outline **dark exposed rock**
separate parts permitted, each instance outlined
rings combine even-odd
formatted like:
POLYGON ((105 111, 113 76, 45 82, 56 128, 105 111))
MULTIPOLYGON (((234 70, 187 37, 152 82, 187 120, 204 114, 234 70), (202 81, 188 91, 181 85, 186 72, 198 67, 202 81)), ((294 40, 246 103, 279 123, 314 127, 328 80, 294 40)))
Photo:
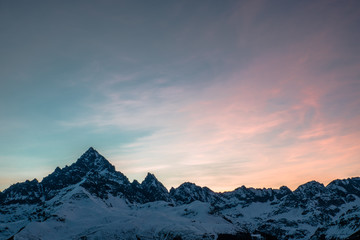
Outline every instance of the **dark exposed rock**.
POLYGON ((212 191, 209 188, 205 187, 201 187, 194 184, 194 183, 187 182, 182 184, 177 188, 176 189, 172 188, 170 190, 170 195, 172 199, 176 202, 177 202, 181 204, 186 204, 190 203, 194 201, 208 202, 212 203, 219 199, 219 197, 212 191))
POLYGON ((148 173, 146 177, 143 181, 140 186, 141 186, 142 192, 145 198, 148 202, 159 201, 159 200, 166 201, 170 201, 170 197, 169 194, 167 190, 162 183, 158 181, 158 180, 153 174, 149 173, 148 173))

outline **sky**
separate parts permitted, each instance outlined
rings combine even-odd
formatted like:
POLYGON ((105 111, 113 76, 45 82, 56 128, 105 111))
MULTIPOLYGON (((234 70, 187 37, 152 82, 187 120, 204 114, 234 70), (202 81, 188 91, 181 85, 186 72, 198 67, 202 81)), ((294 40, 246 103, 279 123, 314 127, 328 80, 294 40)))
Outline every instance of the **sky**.
POLYGON ((237 1, 233 0, 215 1, 143 1, 84 1, 20 1, 0 0, 0 191, 17 182, 35 178, 40 181, 58 166, 63 167, 75 162, 91 145, 131 180, 136 179, 141 182, 149 171, 153 173, 168 189, 189 181, 216 191, 229 191, 241 186, 275 188, 285 185, 294 190, 301 184, 313 180, 326 184, 335 179, 360 176, 360 1, 309 1, 237 1))

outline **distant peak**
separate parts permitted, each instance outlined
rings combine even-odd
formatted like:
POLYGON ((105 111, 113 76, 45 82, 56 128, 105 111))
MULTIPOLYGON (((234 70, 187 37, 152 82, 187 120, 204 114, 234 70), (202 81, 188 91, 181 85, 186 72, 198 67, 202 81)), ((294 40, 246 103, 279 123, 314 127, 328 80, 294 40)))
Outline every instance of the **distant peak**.
POLYGON ((143 183, 148 182, 155 182, 153 181, 157 182, 158 182, 158 181, 154 174, 153 174, 149 172, 148 171, 147 175, 143 181, 143 183))
POLYGON ((141 185, 148 185, 159 186, 163 187, 162 183, 156 178, 154 174, 148 172, 146 177, 145 178, 142 182, 141 185))
POLYGON ((289 192, 287 193, 293 192, 286 186, 281 186, 279 190, 283 192, 289 192))
POLYGON ((301 196, 311 197, 322 192, 324 192, 327 190, 323 184, 316 181, 311 181, 309 182, 308 182, 299 186, 294 192, 297 195, 303 195, 301 196))
POLYGON ((156 179, 155 175, 149 172, 148 171, 146 178, 155 178, 156 179))
POLYGON ((324 188, 324 185, 323 184, 318 182, 314 180, 310 181, 306 183, 299 186, 299 188, 303 188, 307 187, 305 188, 315 187, 324 188))
POLYGON ((178 187, 180 188, 187 188, 200 187, 198 186, 194 183, 189 182, 185 182, 178 187))

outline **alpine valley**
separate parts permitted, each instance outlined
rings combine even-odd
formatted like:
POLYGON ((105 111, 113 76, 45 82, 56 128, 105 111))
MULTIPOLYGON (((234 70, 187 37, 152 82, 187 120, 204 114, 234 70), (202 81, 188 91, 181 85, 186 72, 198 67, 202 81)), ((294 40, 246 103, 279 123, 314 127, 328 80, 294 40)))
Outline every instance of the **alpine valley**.
POLYGON ((35 180, 17 183, 0 193, 0 239, 35 239, 53 240, 62 239, 178 239, 312 239, 360 239, 360 177, 333 181, 326 186, 315 181, 308 182, 300 186, 294 191, 284 186, 279 189, 259 189, 240 187, 230 192, 217 193, 206 187, 200 187, 192 183, 187 182, 169 191, 150 172, 141 184, 135 180, 131 182, 93 148, 89 148, 77 161, 70 166, 59 168, 39 182, 35 180))

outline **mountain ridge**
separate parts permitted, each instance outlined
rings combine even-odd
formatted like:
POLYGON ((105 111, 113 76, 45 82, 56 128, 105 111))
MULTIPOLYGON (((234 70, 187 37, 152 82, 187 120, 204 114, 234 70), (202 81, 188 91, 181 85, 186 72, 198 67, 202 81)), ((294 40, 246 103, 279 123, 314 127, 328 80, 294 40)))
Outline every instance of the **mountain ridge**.
MULTIPOLYGON (((24 222, 25 226, 32 225, 36 222, 46 222, 59 209, 65 208, 67 202, 79 201, 90 202, 96 206, 104 203, 108 207, 117 206, 119 201, 123 201, 126 206, 137 209, 147 205, 151 208, 162 202, 166 204, 159 208, 167 211, 171 208, 188 209, 190 206, 200 204, 199 209, 206 208, 205 217, 210 219, 215 218, 226 222, 221 222, 222 230, 213 234, 244 232, 260 231, 264 234, 270 234, 279 239, 317 239, 323 236, 341 239, 354 233, 360 229, 360 177, 333 180, 326 186, 314 180, 301 185, 293 191, 284 185, 278 189, 266 188, 249 188, 242 186, 232 191, 222 192, 215 192, 206 187, 200 187, 194 183, 186 182, 175 188, 168 189, 150 172, 140 184, 137 180, 131 182, 123 173, 116 171, 114 166, 91 146, 76 162, 63 168, 57 168, 40 182, 36 179, 14 184, 0 193, 0 216, 3 215, 7 222, 0 222, 0 235, 9 236, 19 230, 15 226, 13 231, 7 230, 2 230, 1 225, 5 229, 17 224, 20 220, 24 222), (10 209, 15 209, 20 215, 13 214, 10 209), (26 206, 32 210, 20 210, 26 206)), ((195 220, 199 210, 195 208, 184 213, 176 216, 175 225, 184 220, 191 219, 195 220)), ((190 222, 185 228, 196 223, 190 222)))
MULTIPOLYGON (((73 163, 69 166, 67 165, 61 169, 58 165, 53 172, 44 177, 42 181, 50 176, 55 173, 58 172, 58 173, 71 167, 75 165, 79 165, 81 164, 87 166, 88 168, 92 168, 95 166, 101 166, 98 162, 93 165, 90 161, 90 166, 88 166, 89 162, 84 162, 84 158, 88 159, 90 156, 90 159, 97 159, 93 156, 98 156, 102 160, 103 160, 106 166, 101 167, 111 169, 111 171, 120 172, 115 170, 115 166, 113 165, 96 150, 92 147, 88 147, 90 148, 82 154, 80 158, 78 158, 76 162, 73 163)), ((296 189, 292 190, 289 187, 284 185, 279 188, 266 188, 248 187, 244 186, 244 185, 233 190, 220 191, 216 191, 216 193, 222 193, 231 192, 243 187, 245 188, 252 189, 264 190, 266 189, 279 190, 284 187, 288 189, 293 192, 297 191, 301 187, 313 183, 324 186, 326 189, 330 185, 337 183, 344 184, 342 183, 354 180, 359 180, 360 177, 351 177, 344 179, 337 179, 333 180, 326 185, 315 180, 312 180, 298 186, 296 189)), ((25 183, 23 182, 18 182, 11 185, 7 188, 1 191, 0 193, 5 191, 13 185, 21 183, 25 183)), ((156 178, 154 174, 148 172, 143 181, 144 181, 146 177, 150 174, 156 178)), ((25 182, 29 181, 39 181, 36 177, 32 180, 26 180, 25 182)), ((164 186, 169 192, 173 187, 168 189, 164 186)), ((135 178, 133 181, 138 182, 135 178)), ((209 187, 203 186, 207 189, 209 187)), ((177 187, 180 187, 182 184, 181 184, 177 187)), ((98 168, 94 170, 99 170, 98 168)), ((99 169, 102 170, 104 169, 99 169)))

